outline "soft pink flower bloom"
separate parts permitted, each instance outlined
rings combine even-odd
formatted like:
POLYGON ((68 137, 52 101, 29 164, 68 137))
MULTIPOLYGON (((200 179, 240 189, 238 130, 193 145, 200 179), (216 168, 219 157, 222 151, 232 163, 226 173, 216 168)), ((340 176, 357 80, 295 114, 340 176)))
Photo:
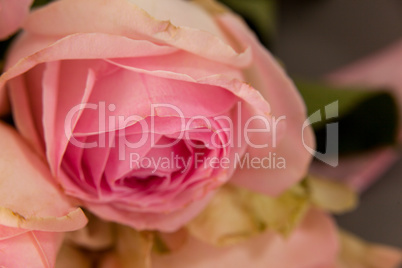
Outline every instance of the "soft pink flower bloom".
POLYGON ((0 267, 53 267, 57 252, 64 236, 64 232, 76 230, 82 228, 87 222, 85 215, 80 209, 75 209, 54 184, 46 165, 33 152, 15 131, 0 122, 0 168, 1 172, 0 181, 0 267))
POLYGON ((27 15, 28 15, 29 9, 33 1, 34 0, 0 0, 0 40, 8 37, 18 30, 21 26, 27 15))
MULTIPOLYGON (((352 86, 362 86, 371 89, 381 88, 387 90, 395 96, 399 107, 399 123, 401 128, 402 126, 402 81, 400 73, 402 65, 402 41, 398 41, 385 49, 342 68, 332 73, 327 76, 329 81, 337 85, 352 86)), ((341 159, 338 167, 334 168, 318 163, 314 163, 312 167, 312 172, 343 181, 359 191, 363 191, 368 187, 386 171, 399 157, 398 152, 393 148, 384 148, 362 155, 351 156, 341 159)), ((402 127, 399 131, 399 141, 402 141, 402 127)))
POLYGON ((306 118, 304 105, 294 86, 276 61, 260 44, 241 19, 228 12, 212 15, 193 2, 174 0, 169 1, 111 0, 61 0, 35 11, 29 16, 22 35, 12 47, 7 62, 7 71, 0 79, 0 89, 6 82, 10 92, 15 120, 20 132, 40 154, 46 157, 54 177, 68 195, 78 198, 84 206, 102 218, 129 225, 138 229, 175 230, 194 217, 206 204, 216 188, 229 181, 271 195, 276 195, 303 178, 307 171, 311 156, 302 143, 314 148, 313 135, 309 126, 304 130, 304 142, 302 138, 302 126, 306 118), (236 156, 267 157, 271 151, 286 161, 286 168, 233 169, 236 156), (146 166, 130 162, 131 157, 157 161, 172 154, 192 164, 186 169, 183 162, 168 167, 146 166), (231 163, 230 167, 214 168, 204 161, 196 166, 196 154, 206 157, 227 158, 231 163), (254 131, 248 133, 249 143, 243 133, 247 120, 253 116, 261 118, 250 123, 248 129, 267 128, 264 122, 273 123, 274 118, 287 117, 270 126, 272 134, 254 131), (157 108, 152 114, 152 104, 168 104, 177 107, 182 114, 179 118, 177 111, 164 107, 157 108), (160 146, 179 139, 174 146, 157 149, 151 138, 160 146), (94 148, 81 148, 76 142, 97 143, 94 148), (135 115, 134 120, 121 124, 116 116, 130 117, 135 115), (138 143, 143 137, 145 142, 135 149, 122 142, 138 143), (78 110, 81 103, 97 105, 78 110), (193 120, 195 116, 202 116, 210 122, 193 120), (104 120, 100 120, 99 113, 103 106, 104 112, 104 120), (233 138, 235 146, 220 146, 229 143, 233 138), (268 145, 259 149, 249 144, 268 145), (181 119, 188 125, 184 130, 181 119), (144 124, 154 128, 146 130, 144 124))

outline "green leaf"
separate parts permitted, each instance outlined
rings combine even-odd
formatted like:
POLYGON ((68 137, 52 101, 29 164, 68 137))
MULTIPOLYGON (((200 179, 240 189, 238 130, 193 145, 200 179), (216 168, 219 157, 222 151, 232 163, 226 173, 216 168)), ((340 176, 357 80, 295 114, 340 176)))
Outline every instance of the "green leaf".
POLYGON ((317 150, 320 152, 325 152, 326 138, 326 124, 330 123, 339 122, 339 153, 341 154, 358 152, 373 149, 381 146, 392 145, 396 144, 398 129, 398 105, 393 95, 383 89, 373 90, 368 90, 363 88, 345 87, 337 87, 323 83, 296 80, 296 84, 307 106, 309 116, 320 109, 322 117, 325 118, 325 106, 334 102, 338 101, 338 117, 325 120, 312 124, 317 138, 317 150))
POLYGON ((263 44, 268 45, 270 42, 272 37, 275 33, 276 25, 276 17, 277 5, 276 0, 250 0, 246 1, 242 0, 219 0, 224 4, 243 17, 258 35, 263 44))
POLYGON ((33 7, 37 7, 42 6, 49 3, 53 1, 54 0, 35 0, 33 4, 33 7))
POLYGON ((5 55, 9 45, 10 45, 12 41, 15 36, 14 34, 13 36, 3 41, 0 41, 0 74, 2 73, 4 65, 5 55))

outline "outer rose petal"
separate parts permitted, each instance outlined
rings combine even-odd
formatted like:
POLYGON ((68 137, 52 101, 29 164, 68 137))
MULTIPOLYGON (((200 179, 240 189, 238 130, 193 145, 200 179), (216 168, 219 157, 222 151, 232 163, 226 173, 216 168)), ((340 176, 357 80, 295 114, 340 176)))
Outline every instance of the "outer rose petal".
POLYGON ((220 37, 224 38, 221 30, 216 24, 213 19, 205 10, 194 4, 189 1, 175 0, 165 1, 167 0, 155 0, 151 1, 147 0, 127 0, 136 5, 144 10, 157 20, 167 21, 171 21, 173 25, 180 27, 187 27, 191 28, 198 29, 208 32, 220 37))
POLYGON ((328 216, 316 210, 311 210, 299 228, 295 230, 289 238, 285 240, 280 236, 269 232, 254 238, 244 243, 229 247, 219 248, 205 244, 192 238, 176 252, 166 255, 158 255, 154 254, 152 260, 152 268, 186 268, 190 267, 199 268, 221 267, 242 268, 247 267, 260 268, 274 267, 287 268, 301 268, 328 267, 335 262, 338 249, 338 243, 336 230, 333 222, 328 216))
MULTIPOLYGON (((199 8, 193 19, 193 12, 196 6, 190 8, 192 10, 191 15, 182 16, 176 20, 180 25, 174 25, 169 21, 157 20, 142 9, 127 0, 104 0, 100 5, 98 0, 61 0, 53 3, 32 13, 29 17, 24 28, 27 32, 39 35, 67 36, 78 32, 83 33, 95 32, 113 34, 128 37, 134 39, 146 39, 170 45, 215 61, 238 66, 248 66, 252 58, 248 49, 243 53, 238 53, 215 34, 218 29, 212 30, 208 27, 213 33, 203 30, 205 23, 200 23, 197 18, 210 25, 203 10, 199 8), (202 27, 200 29, 189 27, 202 27), (87 15, 90 9, 91 15, 87 15), (93 17, 97 18, 95 23, 93 17)), ((140 3, 148 9, 165 20, 165 14, 145 3, 140 3)), ((189 8, 179 9, 184 14, 189 8)), ((169 1, 169 8, 173 9, 170 4, 178 1, 169 1)), ((181 7, 189 5, 181 3, 181 7)), ((167 12, 170 14, 175 12, 167 12)))
POLYGON ((0 241, 6 240, 23 234, 28 232, 30 231, 18 228, 8 227, 0 225, 0 241))
MULTIPOLYGON (((271 106, 272 112, 278 120, 280 116, 285 116, 286 128, 286 133, 282 139, 274 150, 278 157, 283 157, 286 162, 286 169, 280 169, 276 168, 270 169, 243 169, 238 171, 232 180, 239 185, 244 186, 253 190, 270 194, 278 194, 290 186, 303 178, 306 173, 312 157, 305 147, 314 148, 314 138, 312 130, 310 126, 304 127, 306 120, 306 110, 301 97, 291 81, 271 55, 262 46, 256 38, 239 18, 232 14, 225 14, 216 18, 228 32, 229 32, 245 47, 250 46, 252 50, 254 58, 254 64, 248 71, 248 79, 255 88, 259 90, 271 106)), ((257 150, 250 148, 250 155, 258 155, 257 150)))
POLYGON ((74 209, 66 198, 59 191, 52 182, 49 171, 45 165, 29 148, 13 129, 0 122, 0 168, 1 172, 0 181, 0 225, 15 227, 31 230, 50 231, 62 232, 75 230, 84 227, 87 221, 83 212, 79 209, 74 209))
MULTIPOLYGON (((56 256, 61 244, 64 234, 60 233, 43 232, 35 231, 27 231, 19 235, 6 239, 0 239, 0 267, 14 268, 15 267, 46 268, 54 267, 56 256)), ((0 228, 4 228, 1 225, 0 228)))
POLYGON ((155 56, 167 54, 177 50, 167 46, 157 45, 145 40, 134 40, 121 36, 109 34, 93 33, 78 33, 60 39, 56 39, 43 37, 33 37, 28 34, 23 34, 12 47, 9 53, 7 61, 7 71, 0 77, 0 89, 6 81, 23 73, 35 66, 41 63, 66 59, 103 59, 107 58, 136 57, 155 56), (86 45, 89 43, 93 44, 90 46, 86 45))
POLYGON ((30 5, 32 4, 33 0, 0 0, 0 40, 6 38, 18 30, 22 24, 24 20, 28 14, 30 5))

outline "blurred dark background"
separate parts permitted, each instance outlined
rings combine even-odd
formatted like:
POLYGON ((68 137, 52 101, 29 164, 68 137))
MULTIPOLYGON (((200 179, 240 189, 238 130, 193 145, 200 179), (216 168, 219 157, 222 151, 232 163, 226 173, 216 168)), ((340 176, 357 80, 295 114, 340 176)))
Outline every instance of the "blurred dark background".
MULTIPOLYGON (((291 75, 317 78, 345 65, 379 50, 383 48, 402 37, 402 1, 398 0, 279 0, 277 6, 276 29, 274 35, 269 42, 269 46, 274 53, 284 64, 291 75)), ((370 241, 402 247, 402 160, 399 160, 385 175, 362 195, 360 205, 356 211, 337 217, 337 220, 341 227, 354 233, 370 241)))
POLYGON ((402 1, 398 0, 278 0, 277 28, 272 48, 279 58, 284 61, 289 72, 293 74, 314 76, 325 74, 348 63, 374 52, 402 37, 402 1))

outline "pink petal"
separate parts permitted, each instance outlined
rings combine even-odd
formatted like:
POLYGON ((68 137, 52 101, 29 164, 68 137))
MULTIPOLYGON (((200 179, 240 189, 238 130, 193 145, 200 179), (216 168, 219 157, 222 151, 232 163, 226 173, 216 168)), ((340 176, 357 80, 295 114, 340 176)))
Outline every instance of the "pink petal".
MULTIPOLYGON (((258 89, 264 97, 269 103, 272 109, 272 113, 277 119, 282 116, 286 116, 285 122, 286 126, 285 135, 274 150, 277 156, 285 158, 286 164, 286 169, 280 169, 276 168, 270 169, 241 169, 234 175, 233 182, 256 191, 263 192, 269 194, 278 194, 282 191, 303 178, 306 173, 311 160, 312 156, 305 148, 304 143, 310 148, 314 149, 314 139, 312 130, 310 126, 303 129, 303 124, 306 120, 306 110, 301 97, 291 81, 271 55, 259 44, 257 39, 250 31, 240 19, 230 14, 226 14, 217 18, 224 28, 246 47, 250 46, 254 55, 254 65, 248 71, 248 79, 256 89, 258 89)), ((253 156, 262 155, 251 147, 248 152, 253 156)))
POLYGON ((13 117, 20 133, 41 156, 44 156, 45 146, 43 137, 42 116, 42 76, 45 65, 41 64, 27 72, 26 76, 19 76, 12 79, 7 84, 13 109, 13 117), (29 91, 27 86, 29 80, 29 91))
POLYGON ((311 210, 299 228, 287 239, 270 232, 255 237, 246 242, 233 246, 220 248, 209 245, 192 238, 177 251, 170 254, 162 255, 154 254, 152 260, 152 268, 185 268, 189 267, 200 268, 221 267, 242 268, 247 267, 260 268, 274 267, 287 268, 301 268, 328 267, 335 262, 337 256, 338 246, 337 233, 333 222, 331 218, 319 211, 311 210))
POLYGON ((24 233, 29 232, 28 230, 24 230, 24 229, 10 227, 4 226, 0 226, 0 241, 12 238, 13 237, 20 235, 24 233))
POLYGON ((194 202, 180 210, 172 212, 167 211, 164 213, 142 213, 128 212, 125 210, 120 210, 108 204, 104 205, 90 203, 86 204, 91 211, 102 219, 115 221, 129 226, 138 230, 157 230, 165 232, 173 232, 177 230, 192 219, 197 216, 200 211, 207 205, 213 193, 209 192, 203 199, 194 202))
POLYGON ((56 61, 46 63, 46 68, 43 77, 43 102, 47 104, 43 106, 43 122, 44 136, 46 144, 46 150, 47 158, 53 174, 58 175, 58 170, 69 139, 81 113, 77 112, 70 122, 66 125, 67 116, 69 112, 76 105, 87 102, 92 91, 95 79, 95 73, 83 62, 65 62, 56 61), (66 131, 71 128, 70 132, 66 131))
POLYGON ((83 212, 79 208, 74 208, 53 183, 48 169, 42 161, 35 155, 13 129, 1 123, 0 126, 0 133, 1 137, 0 142, 0 169, 3 174, 0 179, 0 197, 0 225, 4 225, 10 227, 15 227, 32 230, 49 231, 56 231, 61 232, 74 230, 84 227, 87 221, 83 212))
POLYGON ((0 78, 0 87, 1 89, 6 81, 23 73, 35 66, 41 63, 66 59, 97 59, 127 57, 141 57, 162 55, 176 51, 175 49, 167 46, 156 45, 148 41, 142 40, 134 40, 121 36, 97 33, 78 33, 59 39, 44 37, 32 36, 28 34, 23 34, 11 48, 7 61, 7 70, 0 78), (91 46, 87 45, 90 42, 91 46))
MULTIPOLYGON (((185 70, 184 73, 177 72, 172 71, 163 69, 151 70, 143 69, 124 64, 119 61, 110 60, 110 62, 120 67, 137 72, 163 78, 187 82, 191 82, 197 84, 200 88, 205 89, 204 85, 209 85, 223 88, 232 93, 236 96, 245 101, 251 106, 253 107, 254 112, 265 117, 269 117, 270 113, 270 106, 258 90, 256 90, 248 84, 236 78, 222 74, 211 74, 207 76, 202 76, 197 79, 198 73, 185 70)), ((200 112, 195 113, 199 116, 200 112)), ((210 101, 216 101, 211 99, 210 99, 210 101)), ((150 66, 145 66, 146 68, 150 66)))
POLYGON ((122 58, 110 59, 109 61, 119 66, 123 67, 125 66, 148 71, 155 73, 161 70, 178 74, 185 74, 191 77, 195 80, 198 80, 205 77, 218 74, 232 77, 240 80, 244 80, 244 76, 238 68, 206 59, 185 51, 180 50, 176 52, 156 57, 128 58, 122 58))
MULTIPOLYGON (((164 74, 164 78, 151 72, 130 67, 118 69, 112 74, 98 79, 94 86, 94 92, 89 99, 90 103, 98 104, 105 101, 105 117, 106 121, 105 126, 109 125, 108 117, 117 118, 122 115, 126 118, 132 115, 138 116, 139 119, 151 116, 152 104, 168 104, 176 107, 179 111, 165 107, 155 108, 154 113, 159 116, 179 116, 187 118, 202 115, 207 117, 219 115, 228 110, 236 102, 237 98, 229 91, 221 88, 200 84, 186 77, 182 81, 184 75, 171 73, 159 70, 158 74, 164 74), (115 110, 112 112, 107 108, 114 104, 115 110), (119 94, 115 94, 115 88, 118 88, 119 94)), ((100 132, 99 122, 93 118, 99 118, 99 109, 85 109, 77 125, 75 132, 80 133, 95 134, 100 132)), ((108 131, 116 130, 108 128, 108 131)), ((121 126, 120 129, 128 126, 121 126)))
POLYGON ((24 20, 27 16, 29 11, 30 6, 34 0, 0 0, 0 40, 6 38, 11 35, 18 30, 21 26, 24 20))
POLYGON ((61 244, 64 234, 60 233, 53 233, 34 231, 30 231, 4 240, 0 240, 0 267, 16 267, 49 268, 54 267, 57 254, 61 244))

